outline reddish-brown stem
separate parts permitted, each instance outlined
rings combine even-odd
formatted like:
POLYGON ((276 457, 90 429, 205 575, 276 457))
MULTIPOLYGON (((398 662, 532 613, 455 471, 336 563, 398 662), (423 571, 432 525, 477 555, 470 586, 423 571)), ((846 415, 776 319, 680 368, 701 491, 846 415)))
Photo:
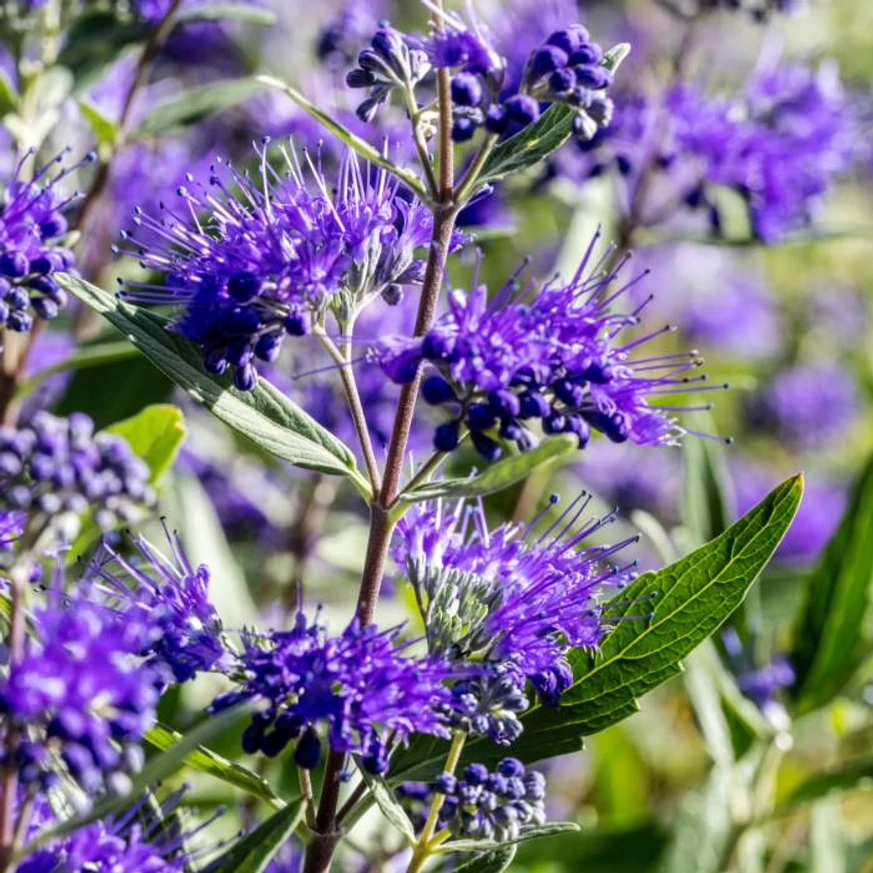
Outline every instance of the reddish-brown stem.
MULTIPOLYGON (((394 523, 389 514, 390 507, 397 498, 420 382, 420 369, 413 380, 402 389, 389 445, 381 487, 371 502, 369 536, 357 606, 357 617, 362 625, 372 621, 379 595, 394 523)), ((449 70, 441 69, 437 76, 439 115, 439 202, 433 207, 433 229, 414 332, 415 337, 427 332, 434 322, 448 253, 458 211, 454 195, 454 152, 451 138, 452 114, 449 70)), ((315 835, 307 850, 303 873, 327 873, 339 838, 337 816, 342 771, 345 764, 345 756, 332 750, 328 758, 316 820, 315 835)), ((439 17, 435 16, 434 27, 442 27, 439 17)))

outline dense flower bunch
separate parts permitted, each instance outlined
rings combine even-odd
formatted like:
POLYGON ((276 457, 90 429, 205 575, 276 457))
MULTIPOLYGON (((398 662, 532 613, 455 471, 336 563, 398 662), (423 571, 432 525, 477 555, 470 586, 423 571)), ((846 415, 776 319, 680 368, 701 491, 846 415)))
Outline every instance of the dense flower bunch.
POLYGON ((414 89, 434 69, 450 69, 453 107, 452 139, 457 142, 469 141, 481 128, 493 135, 504 136, 518 131, 539 119, 542 107, 554 103, 564 104, 574 111, 574 133, 587 140, 601 127, 609 124, 613 106, 605 92, 612 83, 613 56, 607 56, 582 25, 574 24, 551 34, 531 55, 519 82, 507 77, 508 61, 495 47, 493 38, 485 24, 474 19, 469 24, 456 14, 438 12, 438 21, 427 38, 412 37, 386 26, 375 33, 370 46, 358 55, 358 66, 346 76, 349 87, 369 89, 369 96, 358 108, 359 117, 369 122, 395 89, 404 93, 408 104, 415 105, 414 89))
POLYGON ((192 180, 178 189, 179 212, 167 207, 158 218, 137 211, 133 223, 146 231, 147 239, 125 233, 125 250, 140 256, 144 267, 165 274, 164 283, 126 283, 123 293, 127 298, 148 303, 173 303, 184 308, 175 328, 199 346, 207 371, 218 374, 232 369, 235 386, 247 391, 256 385, 258 364, 276 360, 284 336, 302 336, 323 323, 329 310, 344 324, 362 306, 380 294, 395 295, 399 285, 420 283, 424 267, 415 250, 429 239, 431 216, 417 201, 410 202, 389 174, 362 166, 352 151, 345 154, 337 180, 332 184, 307 154, 301 162, 295 152, 279 150, 285 173, 273 169, 265 147, 260 150, 260 183, 216 162, 208 188, 192 180))
POLYGON ((177 536, 168 534, 167 538, 172 554, 172 559, 165 556, 142 537, 134 537, 130 543, 136 555, 129 559, 106 542, 87 567, 86 578, 99 584, 104 603, 130 621, 152 626, 155 630, 155 639, 144 653, 150 666, 161 668, 177 683, 188 681, 198 672, 220 669, 228 665, 229 654, 222 638, 222 623, 208 595, 210 573, 205 565, 193 566, 188 559, 177 536))
POLYGON ((324 723, 332 750, 360 753, 364 767, 377 774, 387 769, 388 738, 403 743, 415 732, 446 737, 449 733, 437 709, 451 700, 445 682, 453 673, 440 658, 411 658, 398 640, 398 630, 381 631, 352 622, 340 636, 330 637, 317 620, 309 625, 304 614, 298 612, 293 629, 265 634, 245 632, 238 667, 240 688, 218 698, 212 705, 213 712, 247 699, 263 704, 243 736, 243 748, 250 753, 259 751, 275 757, 292 741, 297 741, 294 758, 299 767, 314 769, 320 759, 320 742, 315 728, 324 723))
MULTIPOLYGON (((53 273, 70 270, 74 263, 73 253, 62 244, 69 228, 64 213, 77 194, 64 196, 62 181, 79 168, 80 164, 67 167, 53 174, 54 169, 64 161, 66 151, 28 176, 26 169, 33 156, 32 150, 16 166, 5 187, 0 210, 0 327, 19 332, 30 331, 36 317, 46 320, 55 318, 67 301, 66 293, 53 278, 53 273)), ((90 161, 94 157, 89 155, 84 161, 90 161)))
POLYGON ((619 341, 622 330, 639 323, 637 313, 615 313, 610 306, 625 290, 610 288, 620 270, 586 272, 589 260, 587 256, 570 283, 552 280, 536 291, 532 282, 522 286, 513 278, 490 300, 486 287, 475 284, 469 294, 454 289, 449 298, 449 310, 423 338, 388 337, 376 347, 375 356, 388 376, 401 384, 411 381, 423 361, 436 371, 423 382, 423 397, 428 403, 452 409, 452 419, 437 428, 433 445, 442 452, 453 451, 467 429, 479 454, 492 461, 503 452, 495 437, 515 441, 523 451, 535 442, 527 422, 539 421, 545 434, 573 434, 581 449, 587 445, 593 428, 615 442, 631 441, 646 445, 674 445, 684 432, 669 409, 653 398, 683 391, 700 379, 685 375, 703 363, 694 353, 632 359, 631 352, 651 337, 619 341))
MULTIPOLYGON (((614 514, 575 526, 590 504, 590 498, 582 494, 537 538, 532 527, 505 524, 489 531, 482 506, 459 503, 452 510, 440 504, 423 506, 409 513, 400 523, 393 557, 413 587, 425 625, 429 649, 436 656, 479 662, 487 672, 457 684, 453 690, 453 719, 463 729, 489 734, 502 745, 516 739, 521 728, 516 716, 528 706, 523 691, 527 679, 544 702, 555 706, 574 678, 565 656, 570 647, 595 649, 610 626, 603 605, 608 596, 634 579, 634 564, 618 565, 611 560, 635 538, 612 545, 583 545, 585 540, 614 520, 614 514)), ((549 509, 558 501, 552 497, 549 509)))
POLYGON ((507 841, 517 840, 525 826, 541 825, 545 820, 544 800, 546 783, 543 775, 536 771, 527 771, 519 760, 505 757, 492 772, 481 763, 468 764, 460 779, 446 772, 432 783, 404 783, 398 791, 422 824, 434 796, 444 797, 439 813, 438 828, 447 830, 452 836, 464 839, 507 841))
POLYGON ((125 438, 107 433, 94 433, 92 420, 84 414, 75 414, 67 418, 58 418, 46 412, 38 412, 29 423, 18 428, 0 427, 0 509, 30 511, 37 522, 52 528, 58 536, 69 541, 78 531, 79 517, 90 509, 98 526, 105 531, 135 519, 155 503, 155 494, 149 483, 150 471, 143 460, 134 455, 125 438))
MULTIPOLYGON (((38 849, 27 857, 17 868, 18 873, 59 873, 63 871, 89 871, 93 873, 180 873, 187 869, 191 857, 185 853, 185 842, 192 835, 187 832, 173 833, 170 828, 160 826, 162 820, 170 820, 182 795, 178 791, 159 804, 153 800, 154 808, 140 800, 128 812, 113 818, 93 822, 67 836, 50 841, 46 847, 38 849)), ((30 816, 29 829, 32 837, 54 823, 49 803, 45 798, 38 798, 30 816)))
POLYGON ((830 187, 835 176, 849 169, 858 154, 857 120, 832 64, 825 64, 817 69, 798 63, 786 63, 756 73, 739 97, 707 96, 695 85, 680 83, 656 98, 635 92, 618 94, 612 124, 592 139, 558 155, 557 164, 561 172, 586 179, 614 166, 627 181, 628 201, 623 207, 644 225, 667 219, 683 205, 706 212, 713 232, 721 233, 721 216, 710 186, 719 185, 734 189, 746 202, 753 234, 769 244, 810 223, 817 202, 830 187), (655 174, 657 185, 641 181, 655 174), (640 192, 648 192, 644 202, 639 202, 640 192))
POLYGON ((140 742, 146 729, 152 724, 162 684, 159 672, 142 664, 141 654, 159 639, 159 629, 130 616, 117 617, 85 588, 65 596, 57 579, 45 605, 36 610, 33 619, 37 633, 31 638, 24 656, 13 662, 3 674, 0 689, 0 709, 3 715, 2 744, 6 766, 13 762, 22 784, 49 788, 57 778, 51 767, 53 757, 63 761, 69 773, 92 798, 99 789, 124 790, 129 783, 127 774, 141 764, 140 742))

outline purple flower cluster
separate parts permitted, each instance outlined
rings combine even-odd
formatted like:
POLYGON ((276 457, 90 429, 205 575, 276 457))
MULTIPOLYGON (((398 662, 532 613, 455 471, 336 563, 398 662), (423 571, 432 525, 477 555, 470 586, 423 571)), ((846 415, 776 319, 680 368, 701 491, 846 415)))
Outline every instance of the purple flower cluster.
POLYGON ((26 514, 20 511, 0 509, 0 552, 10 549, 18 538, 23 532, 26 521, 26 514))
POLYGON ((339 636, 331 638, 317 621, 309 625, 304 615, 298 612, 294 627, 288 631, 274 631, 268 634, 244 633, 244 650, 239 657, 240 688, 218 698, 211 707, 213 712, 247 699, 262 704, 243 736, 244 751, 278 756, 292 740, 297 742, 294 757, 298 766, 309 769, 318 765, 321 744, 316 729, 321 723, 326 726, 329 745, 334 751, 358 753, 367 769, 378 774, 387 770, 388 738, 403 743, 414 733, 449 736, 439 709, 451 700, 445 681, 455 674, 437 657, 416 658, 405 655, 406 646, 398 641, 398 629, 380 632, 374 626, 362 627, 355 621, 339 636))
POLYGON ((136 519, 155 503, 155 494, 149 483, 150 472, 145 462, 133 454, 128 443, 121 437, 106 433, 94 434, 92 420, 84 414, 75 414, 67 418, 58 418, 46 412, 38 412, 25 426, 0 428, 0 509, 24 511, 33 517, 35 526, 46 525, 67 542, 77 534, 80 516, 90 510, 97 525, 104 530, 112 529, 120 523, 136 519))
POLYGON ((859 407, 858 388, 850 374, 842 365, 826 362, 801 365, 779 373, 754 396, 747 406, 747 415, 751 424, 777 437, 784 443, 800 450, 822 449, 842 437, 858 417, 859 407))
MULTIPOLYGON (((399 524, 393 557, 413 587, 425 624, 429 649, 435 655, 476 661, 489 671, 492 682, 467 681, 458 689, 456 709, 465 716, 496 714, 497 721, 487 721, 487 732, 502 742, 512 732, 503 721, 512 719, 512 713, 524 708, 518 699, 526 677, 544 702, 555 705, 574 677, 564 657, 570 648, 595 649, 610 626, 602 606, 607 596, 634 578, 634 563, 621 566, 610 561, 637 537, 616 544, 579 546, 588 538, 616 519, 614 513, 576 525, 589 506, 590 498, 582 494, 536 538, 532 528, 507 523, 489 531, 482 507, 459 503, 451 511, 442 505, 423 505, 409 512, 399 524), (478 711, 463 694, 492 696, 495 706, 478 711)), ((558 501, 554 496, 546 512, 558 501)))
POLYGON ((590 141, 580 143, 575 155, 565 150, 556 159, 559 171, 584 179, 613 166, 626 181, 627 201, 624 206, 643 225, 667 220, 683 206, 706 212, 712 231, 720 234, 722 220, 712 186, 725 186, 737 192, 746 203, 753 235, 768 244, 812 223, 816 204, 837 175, 849 169, 858 154, 857 122, 833 64, 823 64, 817 69, 796 62, 783 64, 755 74, 739 97, 707 96, 694 85, 677 85, 656 99, 639 93, 617 94, 613 122, 590 141))
POLYGON ((177 536, 171 536, 168 531, 167 536, 173 559, 167 558, 142 537, 135 537, 130 543, 137 554, 133 559, 126 557, 105 543, 88 566, 86 577, 90 582, 99 582, 103 590, 105 604, 125 616, 125 620, 155 628, 155 638, 143 654, 152 666, 166 668, 176 683, 185 682, 201 671, 219 670, 229 665, 229 655, 223 643, 221 622, 208 596, 209 570, 205 565, 193 566, 188 559, 177 536))
POLYGON ((63 179, 79 168, 80 164, 65 168, 52 175, 54 168, 65 159, 67 152, 63 152, 29 176, 25 175, 25 168, 33 156, 31 150, 16 166, 6 185, 0 207, 0 327, 19 332, 30 330, 36 317, 46 320, 54 319, 68 300, 66 294, 53 277, 53 273, 70 270, 74 263, 73 253, 62 245, 68 226, 63 212, 78 195, 65 196, 61 192, 63 179))
MULTIPOLYGON (((71 835, 50 841, 46 847, 37 849, 25 857, 17 868, 18 873, 60 873, 64 871, 91 871, 95 873, 181 873, 190 866, 184 850, 189 833, 173 834, 169 828, 159 826, 158 818, 167 819, 173 814, 182 792, 178 792, 154 808, 144 801, 134 804, 131 810, 117 817, 94 822, 76 830, 71 835)), ((53 825, 54 819, 46 799, 38 798, 29 826, 30 836, 37 836, 40 829, 53 825)))
POLYGON ((359 53, 357 60, 358 66, 348 73, 345 83, 352 89, 367 89, 368 95, 355 112, 362 121, 369 122, 373 120, 380 107, 385 104, 396 89, 411 92, 427 75, 431 68, 427 55, 419 40, 412 38, 385 24, 377 30, 370 40, 370 46, 359 53))
POLYGON ((161 683, 159 673, 144 665, 140 656, 158 639, 158 628, 139 621, 118 618, 83 588, 67 596, 56 579, 45 604, 33 612, 34 635, 29 638, 24 656, 8 666, 0 678, 0 711, 3 715, 3 747, 12 757, 3 763, 14 762, 22 784, 49 787, 57 777, 50 768, 51 758, 61 759, 69 772, 91 798, 99 789, 124 790, 129 783, 127 773, 138 768, 141 761, 140 740, 154 718, 161 683), (9 751, 9 732, 16 738, 9 751))
POLYGON ((140 256, 144 267, 165 274, 163 283, 125 283, 123 295, 141 303, 176 304, 184 308, 175 328, 199 346, 207 372, 219 374, 232 369, 235 386, 244 391, 256 385, 258 363, 275 361, 285 335, 302 336, 323 323, 329 309, 344 320, 380 293, 389 295, 401 285, 421 283, 423 268, 415 250, 430 238, 431 216, 423 206, 408 199, 388 173, 361 166, 353 152, 345 153, 337 180, 331 184, 311 158, 280 149, 286 173, 273 169, 265 148, 260 151, 260 184, 216 162, 208 188, 193 181, 178 189, 179 211, 166 206, 159 218, 138 211, 133 220, 149 238, 124 233, 124 252, 140 256))
POLYGON ((685 433, 660 397, 686 391, 703 378, 686 375, 702 363, 695 353, 632 358, 630 353, 653 336, 672 330, 669 326, 650 335, 620 343, 618 335, 639 322, 638 310, 625 314, 612 311, 612 303, 628 289, 611 287, 622 266, 603 274, 598 267, 586 274, 592 248, 570 282, 550 281, 537 291, 532 282, 520 287, 515 276, 490 300, 486 287, 475 284, 470 294, 455 289, 449 297, 449 309, 426 335, 418 338, 388 337, 373 352, 386 374, 399 384, 411 381, 423 361, 437 372, 426 377, 422 386, 424 401, 451 409, 453 418, 436 429, 434 444, 439 451, 453 451, 467 429, 478 453, 493 461, 503 452, 497 438, 515 441, 523 451, 535 442, 527 422, 539 421, 545 434, 571 433, 584 448, 594 428, 614 442, 630 441, 644 445, 672 445, 685 433))
POLYGON ((524 827, 542 825, 545 820, 544 800, 546 785, 544 776, 536 771, 527 771, 520 760, 505 757, 492 772, 481 763, 468 764, 460 779, 446 772, 431 783, 404 783, 397 791, 422 824, 434 796, 444 797, 439 814, 438 829, 448 829, 452 836, 463 839, 492 840, 499 842, 517 840, 524 827))

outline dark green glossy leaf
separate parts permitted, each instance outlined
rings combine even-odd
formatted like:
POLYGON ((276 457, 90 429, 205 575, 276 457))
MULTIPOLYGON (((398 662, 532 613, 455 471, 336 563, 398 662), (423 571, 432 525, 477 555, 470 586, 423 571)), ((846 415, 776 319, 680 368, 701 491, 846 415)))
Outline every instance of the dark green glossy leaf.
POLYGON ((371 164, 382 168, 396 176, 422 200, 426 200, 428 195, 419 178, 411 171, 397 166, 385 157, 381 152, 353 133, 338 121, 330 116, 306 98, 302 93, 286 82, 274 77, 265 75, 257 77, 262 84, 279 90, 284 93, 327 130, 351 148, 371 164))
POLYGON ((410 846, 415 845, 416 839, 415 829, 407 814, 384 779, 380 776, 368 772, 361 766, 359 772, 367 784, 377 805, 387 821, 395 827, 404 837, 410 846))
MULTIPOLYGON (((584 736, 599 732, 638 711, 637 698, 681 672, 681 660, 716 630, 739 604, 772 555, 795 515, 802 492, 802 477, 789 478, 716 539, 659 572, 647 572, 626 589, 604 611, 615 620, 615 629, 606 637, 596 657, 578 649, 569 653, 576 681, 564 695, 558 708, 535 706, 522 718, 525 730, 513 749, 513 755, 528 763, 579 749, 584 736)), ((429 779, 445 760, 446 742, 420 737, 392 762, 392 778, 429 779)), ((492 763, 504 756, 501 750, 483 739, 466 744, 464 759, 492 763)))
POLYGON ((562 104, 552 104, 537 121, 495 147, 487 160, 477 181, 477 185, 483 185, 539 164, 566 142, 571 135, 574 111, 562 104))
POLYGON ((170 469, 187 434, 184 416, 181 409, 170 404, 148 406, 135 416, 119 422, 107 428, 107 432, 124 437, 136 455, 146 461, 151 472, 150 483, 156 483, 170 469))
POLYGON ((479 496, 499 491, 525 478, 537 467, 571 453, 579 447, 576 439, 565 435, 560 435, 543 441, 540 445, 530 451, 508 457, 488 466, 483 473, 471 477, 452 479, 444 479, 422 484, 401 496, 404 501, 413 502, 445 498, 453 498, 479 496))
POLYGON ((517 850, 513 844, 479 854, 462 861, 453 868, 454 873, 501 873, 510 866, 517 850))
MULTIPOLYGON (((256 773, 238 764, 231 761, 203 746, 200 746, 185 759, 185 765, 191 769, 207 774, 252 796, 260 799, 277 809, 285 806, 266 780, 256 773)), ((157 749, 167 752, 184 739, 183 735, 160 723, 149 730, 145 737, 147 743, 157 749)))
MULTIPOLYGON (((733 500, 723 447, 714 441, 706 439, 685 439, 683 446, 683 495, 682 518, 696 548, 722 533, 728 526, 734 515, 733 500)), ((713 432, 715 427, 711 416, 697 416, 693 422, 695 429, 705 432, 713 432)))
POLYGON ((807 579, 803 601, 796 619, 793 646, 790 656, 798 680, 792 690, 798 712, 803 713, 822 706, 839 694, 858 666, 863 656, 870 651, 871 633, 869 618, 873 593, 873 460, 871 459, 857 481, 848 507, 836 532, 822 553, 814 569, 807 579))
MULTIPOLYGON (((499 845, 516 845, 533 840, 579 832, 580 826, 573 822, 549 822, 542 825, 522 828, 516 838, 504 841, 499 845)), ((439 846, 435 851, 439 853, 489 851, 493 850, 496 844, 492 841, 482 840, 455 840, 439 846)))
POLYGON ((302 819, 304 807, 302 801, 298 800, 275 813, 258 827, 234 844, 219 857, 206 867, 204 873, 262 873, 274 856, 291 836, 302 819))
POLYGON ((220 419, 269 453, 298 466, 334 475, 348 476, 363 492, 368 487, 356 468, 354 457, 348 448, 263 378, 252 392, 241 392, 232 387, 226 379, 215 379, 203 371, 197 352, 189 342, 166 329, 166 321, 153 313, 131 305, 77 277, 62 274, 57 280, 68 290, 103 316, 129 339, 153 364, 220 419))
POLYGON ((189 126, 218 111, 238 104, 264 89, 266 85, 254 78, 236 78, 212 83, 185 91, 155 106, 140 123, 135 132, 135 136, 150 136, 159 135, 189 126))

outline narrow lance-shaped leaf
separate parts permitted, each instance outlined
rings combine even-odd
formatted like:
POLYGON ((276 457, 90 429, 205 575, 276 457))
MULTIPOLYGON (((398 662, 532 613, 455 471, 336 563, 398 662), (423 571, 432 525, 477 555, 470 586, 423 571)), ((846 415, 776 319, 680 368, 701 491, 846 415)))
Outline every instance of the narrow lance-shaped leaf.
POLYGON ((421 200, 426 200, 428 195, 419 178, 412 172, 393 163, 380 152, 364 140, 352 133, 348 128, 316 106, 290 84, 271 76, 263 75, 256 78, 263 84, 280 90, 326 129, 373 165, 382 168, 396 176, 421 200))
POLYGON ((873 459, 871 458, 855 485, 851 499, 838 528, 806 581, 804 596, 795 624, 794 639, 790 657, 797 679, 792 692, 799 712, 803 713, 824 705, 840 692, 852 676, 863 657, 869 650, 871 639, 870 615, 873 602, 873 459))
POLYGON ((560 435, 546 440, 531 451, 508 457, 488 466, 481 474, 465 478, 444 479, 422 484, 403 494, 402 499, 407 502, 425 501, 440 498, 451 498, 481 496, 499 491, 525 478, 537 467, 571 453, 577 449, 577 439, 564 435, 560 435))
POLYGON ((353 454, 346 446, 263 378, 252 392, 241 392, 230 386, 229 381, 213 378, 204 372, 195 349, 188 341, 168 331, 165 321, 152 313, 130 305, 97 287, 71 275, 60 275, 57 280, 68 290, 103 316, 129 339, 155 366, 223 421, 270 454, 303 468, 349 477, 360 491, 366 493, 368 486, 356 467, 353 454))
MULTIPOLYGON (((536 706, 523 716, 524 732, 513 748, 513 755, 526 763, 580 749, 583 737, 603 730, 637 711, 639 697, 681 672, 681 660, 715 631, 736 608, 774 552, 796 513, 802 492, 802 478, 798 475, 785 481, 719 537, 661 571, 645 573, 604 609, 616 624, 596 655, 574 649, 569 656, 576 680, 556 708, 536 706)), ((392 779, 430 778, 445 758, 446 742, 421 737, 392 763, 392 779)), ((491 764, 503 756, 502 750, 483 739, 466 744, 464 759, 491 764)))
POLYGON ((234 844, 206 867, 204 873, 262 873, 272 859, 292 835, 303 817, 303 802, 298 800, 275 813, 257 828, 234 844))
POLYGON ((24 856, 38 846, 76 830, 91 822, 117 814, 137 801, 155 785, 182 770, 186 765, 188 757, 209 741, 232 728, 246 711, 245 706, 238 706, 227 710, 218 715, 205 719, 187 733, 169 749, 149 760, 133 780, 128 793, 118 796, 108 796, 94 803, 88 812, 71 818, 55 826, 41 831, 37 837, 21 851, 24 856))
POLYGON ((509 845, 476 855, 459 863, 453 868, 455 873, 501 873, 509 868, 516 853, 516 846, 509 845))
MULTIPOLYGON (((278 810, 286 805, 275 793, 269 784, 263 777, 201 745, 184 760, 188 768, 206 774, 262 800, 278 810)), ((148 744, 162 751, 168 751, 185 739, 183 735, 165 725, 158 723, 146 733, 145 739, 148 744)))
MULTIPOLYGON (((567 141, 571 134, 575 112, 570 107, 556 103, 546 110, 538 120, 515 135, 497 145, 490 154, 477 180, 479 186, 540 164, 567 141)), ((602 63, 613 74, 630 52, 630 46, 623 42, 605 53, 602 63)))

